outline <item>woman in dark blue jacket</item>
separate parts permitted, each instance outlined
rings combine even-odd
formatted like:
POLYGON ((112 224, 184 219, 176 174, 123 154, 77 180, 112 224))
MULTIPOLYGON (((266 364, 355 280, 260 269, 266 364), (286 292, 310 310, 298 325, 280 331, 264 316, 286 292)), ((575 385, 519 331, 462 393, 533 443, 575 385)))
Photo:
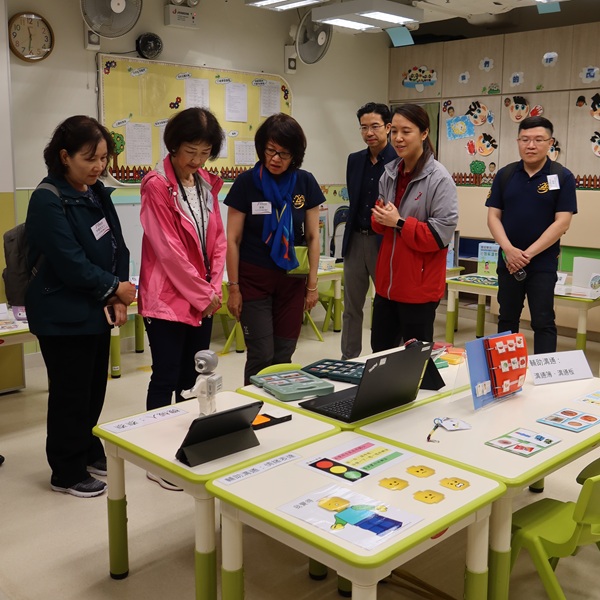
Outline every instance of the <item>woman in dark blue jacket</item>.
POLYGON ((26 307, 30 330, 37 336, 48 373, 49 390, 46 453, 52 471, 51 489, 81 497, 92 497, 103 493, 107 485, 90 474, 106 475, 106 459, 101 442, 91 433, 102 411, 107 382, 111 322, 118 327, 127 320, 127 306, 135 299, 135 287, 128 281, 129 255, 109 190, 97 179, 103 174, 115 147, 111 135, 97 120, 86 116, 73 116, 58 126, 43 153, 49 175, 32 194, 26 220, 26 233, 29 247, 28 262, 35 273, 26 293, 26 307), (111 307, 112 316, 108 317, 104 307, 111 307))

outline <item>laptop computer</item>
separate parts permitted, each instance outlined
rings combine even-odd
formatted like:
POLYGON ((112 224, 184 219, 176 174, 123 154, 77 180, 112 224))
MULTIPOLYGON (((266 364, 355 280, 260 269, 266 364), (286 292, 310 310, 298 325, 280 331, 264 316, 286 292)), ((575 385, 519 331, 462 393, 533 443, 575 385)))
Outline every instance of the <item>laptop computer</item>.
POLYGON ((298 403, 301 407, 319 414, 345 422, 352 423, 409 403, 415 399, 431 354, 432 344, 424 342, 417 347, 402 348, 367 360, 359 385, 298 403))

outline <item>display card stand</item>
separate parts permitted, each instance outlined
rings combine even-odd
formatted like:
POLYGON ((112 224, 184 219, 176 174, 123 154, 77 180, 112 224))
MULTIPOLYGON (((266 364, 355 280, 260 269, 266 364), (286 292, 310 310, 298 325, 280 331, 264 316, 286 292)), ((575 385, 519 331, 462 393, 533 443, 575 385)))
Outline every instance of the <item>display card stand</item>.
POLYGON ((524 335, 517 333, 505 332, 468 342, 466 347, 470 381, 474 405, 476 409, 520 391, 524 383, 527 370, 527 349, 524 335))
POLYGON ((263 405, 263 401, 257 401, 252 403, 197 418, 193 421, 183 442, 176 454, 176 458, 188 466, 193 467, 259 445, 259 441, 252 427, 252 423, 263 405))
POLYGON ((421 384, 419 389, 432 390, 438 390, 442 388, 445 384, 445 383, 433 359, 429 358, 421 384))

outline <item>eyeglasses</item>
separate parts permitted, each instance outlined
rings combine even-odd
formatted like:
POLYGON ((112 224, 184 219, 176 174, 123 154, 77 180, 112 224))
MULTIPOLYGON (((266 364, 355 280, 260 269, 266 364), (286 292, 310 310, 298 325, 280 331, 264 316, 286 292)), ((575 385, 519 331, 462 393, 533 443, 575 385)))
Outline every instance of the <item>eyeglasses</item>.
POLYGON ((539 146, 553 139, 554 138, 536 138, 520 137, 516 139, 520 143, 524 145, 528 145, 532 143, 537 146, 539 146))
POLYGON ((385 128, 385 125, 379 124, 375 124, 369 126, 363 125, 359 127, 361 133, 366 133, 370 130, 374 131, 373 132, 373 133, 377 133, 380 129, 385 128))
POLYGON ((280 157, 280 159, 284 161, 289 160, 292 158, 292 154, 290 152, 284 151, 276 151, 275 149, 271 148, 265 148, 265 155, 271 158, 275 157, 276 155, 280 157))

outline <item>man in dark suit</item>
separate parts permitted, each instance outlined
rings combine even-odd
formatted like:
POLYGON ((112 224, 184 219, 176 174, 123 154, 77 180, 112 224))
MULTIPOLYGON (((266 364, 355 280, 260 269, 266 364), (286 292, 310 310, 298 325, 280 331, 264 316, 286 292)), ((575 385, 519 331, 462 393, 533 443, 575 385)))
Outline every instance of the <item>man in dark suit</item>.
POLYGON ((344 260, 344 310, 341 343, 342 359, 347 360, 360 356, 362 348, 362 336, 363 310, 370 279, 374 279, 380 239, 371 228, 371 211, 378 196, 378 186, 385 164, 397 157, 396 151, 387 140, 391 125, 391 112, 385 104, 370 102, 360 108, 357 112, 361 135, 367 147, 360 151, 350 154, 348 158, 346 180, 349 199, 349 214, 344 233, 342 252, 344 260))

